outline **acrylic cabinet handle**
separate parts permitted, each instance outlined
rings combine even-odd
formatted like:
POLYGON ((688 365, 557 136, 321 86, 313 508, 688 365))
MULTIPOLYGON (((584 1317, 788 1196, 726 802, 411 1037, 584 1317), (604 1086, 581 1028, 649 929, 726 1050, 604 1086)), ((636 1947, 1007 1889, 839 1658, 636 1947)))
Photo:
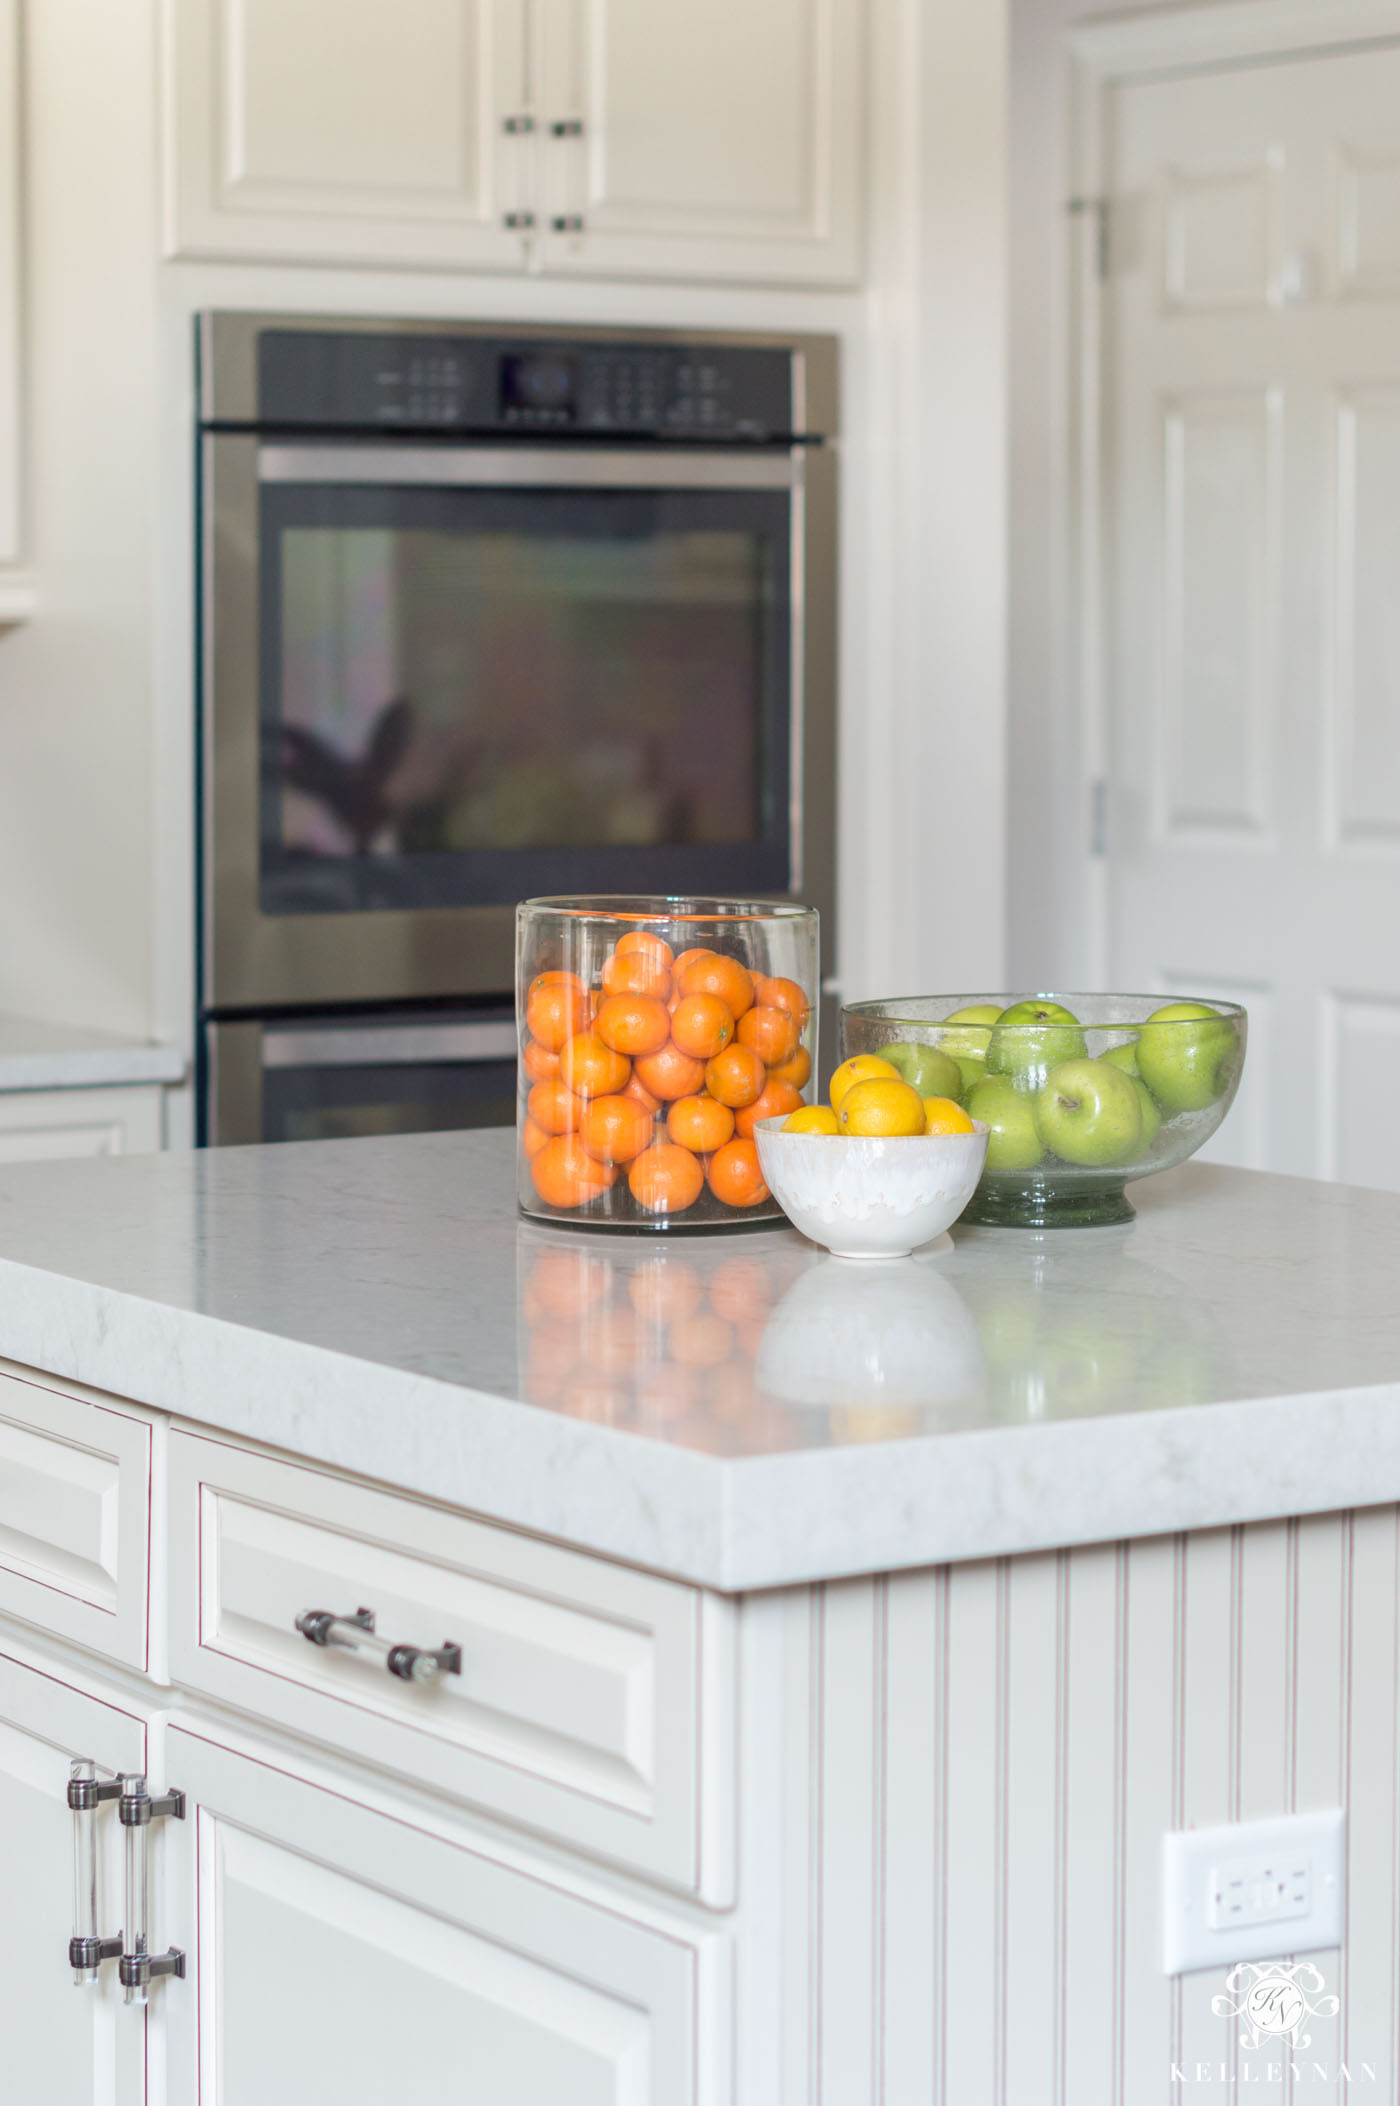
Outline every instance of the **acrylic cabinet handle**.
POLYGON ((310 1642, 323 1647, 338 1646, 379 1659, 390 1674, 407 1682, 428 1683, 444 1673, 461 1675, 461 1647, 449 1642, 434 1650, 388 1641, 375 1634, 375 1612, 361 1607, 348 1617, 323 1610, 309 1610, 295 1617, 295 1629, 310 1642))

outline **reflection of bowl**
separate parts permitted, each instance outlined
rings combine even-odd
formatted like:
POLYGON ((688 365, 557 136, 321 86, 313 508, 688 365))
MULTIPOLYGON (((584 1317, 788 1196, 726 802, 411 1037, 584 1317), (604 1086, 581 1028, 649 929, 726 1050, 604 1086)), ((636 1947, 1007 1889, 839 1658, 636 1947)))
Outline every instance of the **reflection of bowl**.
POLYGON ((760 1388, 793 1404, 824 1407, 879 1406, 921 1408, 979 1395, 987 1375, 977 1324, 961 1294, 933 1263, 893 1261, 853 1268, 826 1260, 815 1264, 796 1281, 768 1319, 758 1346, 756 1369, 760 1388))
POLYGON ((782 1117, 757 1121, 754 1130, 764 1181, 793 1224, 803 1233, 841 1258, 903 1257, 942 1233, 962 1212, 977 1185, 985 1156, 987 1129, 979 1125, 969 1134, 924 1135, 882 1139, 807 1133, 784 1133, 782 1117))
POLYGON ((936 1047, 956 1061, 961 1077, 961 1099, 974 1116, 992 1122, 986 1169, 963 1219, 968 1223, 1040 1228, 1099 1225, 1133 1218, 1124 1184, 1184 1161, 1214 1135, 1234 1100, 1243 1066, 1247 1019, 1243 1009, 1225 1002, 1200 1003, 1200 1016, 1156 1022, 1153 1015, 1176 998, 1159 995, 1069 995, 1059 996, 960 995, 885 999, 848 1006, 842 1016, 842 1059, 902 1042, 936 1047), (1105 1061, 1141 1090, 1138 1127, 1127 1117, 1120 1144, 1111 1119, 1097 1132, 1045 1113, 1045 1093, 1057 1068, 1105 1061), (1070 1016, 1008 1025, 989 1020, 1014 1004, 1053 1003, 1070 1016))

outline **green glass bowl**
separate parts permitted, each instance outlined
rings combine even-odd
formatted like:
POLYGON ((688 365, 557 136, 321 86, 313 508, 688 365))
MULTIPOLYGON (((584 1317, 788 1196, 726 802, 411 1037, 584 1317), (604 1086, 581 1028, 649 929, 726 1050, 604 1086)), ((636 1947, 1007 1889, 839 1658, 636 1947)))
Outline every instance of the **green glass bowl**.
POLYGON ((1186 1160, 1216 1132, 1235 1098, 1245 1056, 1247 1016, 1236 1004, 1158 994, 974 995, 887 998, 842 1009, 842 1058, 902 1048, 895 1061, 923 1095, 952 1095, 992 1130, 986 1170, 961 1220, 969 1223, 1037 1229, 1103 1225, 1132 1219, 1126 1184, 1186 1160))

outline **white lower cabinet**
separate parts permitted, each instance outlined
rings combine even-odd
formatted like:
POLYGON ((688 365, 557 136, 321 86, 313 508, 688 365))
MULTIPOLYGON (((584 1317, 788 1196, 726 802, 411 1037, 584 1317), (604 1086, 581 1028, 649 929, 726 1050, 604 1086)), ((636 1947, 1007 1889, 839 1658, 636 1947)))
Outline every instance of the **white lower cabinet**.
POLYGON ((0 1093, 0 1163, 157 1152, 163 1142, 163 1093, 160 1087, 125 1086, 110 1088, 81 1088, 0 1093))
MULTIPOLYGON (((0 1652, 0 1793, 5 1807, 0 1839, 0 2099, 13 2106, 147 2106, 147 2036, 140 2012, 125 2009, 112 1960, 102 1966, 96 1985, 77 1990, 68 1961, 68 1943, 73 1927, 73 1818, 65 1804, 71 1757, 89 1757, 102 1775, 145 1769, 147 1736, 145 1719, 89 1692, 78 1678, 62 1680, 0 1652)), ((120 1829, 110 1805, 92 1815, 97 1843, 102 1935, 120 1935, 122 1908, 120 1829)))
POLYGON ((655 1917, 575 1890, 553 1867, 490 1851, 356 1801, 280 1756, 255 1755, 182 1723, 166 1736, 167 1780, 187 1792, 187 1820, 164 1825, 166 1904, 162 1926, 189 1955, 189 1978, 158 1986, 168 2032, 170 2106, 376 2106, 469 2100, 472 2106, 706 2106, 715 2099, 720 2042, 697 2014, 713 2002, 724 1939, 662 1926, 655 1917))

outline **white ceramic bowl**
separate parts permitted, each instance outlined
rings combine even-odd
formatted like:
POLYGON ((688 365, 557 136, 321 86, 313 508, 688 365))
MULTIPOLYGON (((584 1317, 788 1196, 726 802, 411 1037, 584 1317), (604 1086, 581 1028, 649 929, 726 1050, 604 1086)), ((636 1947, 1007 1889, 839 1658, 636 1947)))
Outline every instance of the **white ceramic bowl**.
POLYGON ((760 1164, 769 1189, 790 1220, 804 1234, 840 1258, 889 1258, 907 1255, 945 1231, 965 1209, 981 1177, 987 1149, 988 1127, 976 1121, 970 1134, 913 1136, 885 1139, 782 1132, 782 1116, 758 1121, 754 1129, 760 1164))

